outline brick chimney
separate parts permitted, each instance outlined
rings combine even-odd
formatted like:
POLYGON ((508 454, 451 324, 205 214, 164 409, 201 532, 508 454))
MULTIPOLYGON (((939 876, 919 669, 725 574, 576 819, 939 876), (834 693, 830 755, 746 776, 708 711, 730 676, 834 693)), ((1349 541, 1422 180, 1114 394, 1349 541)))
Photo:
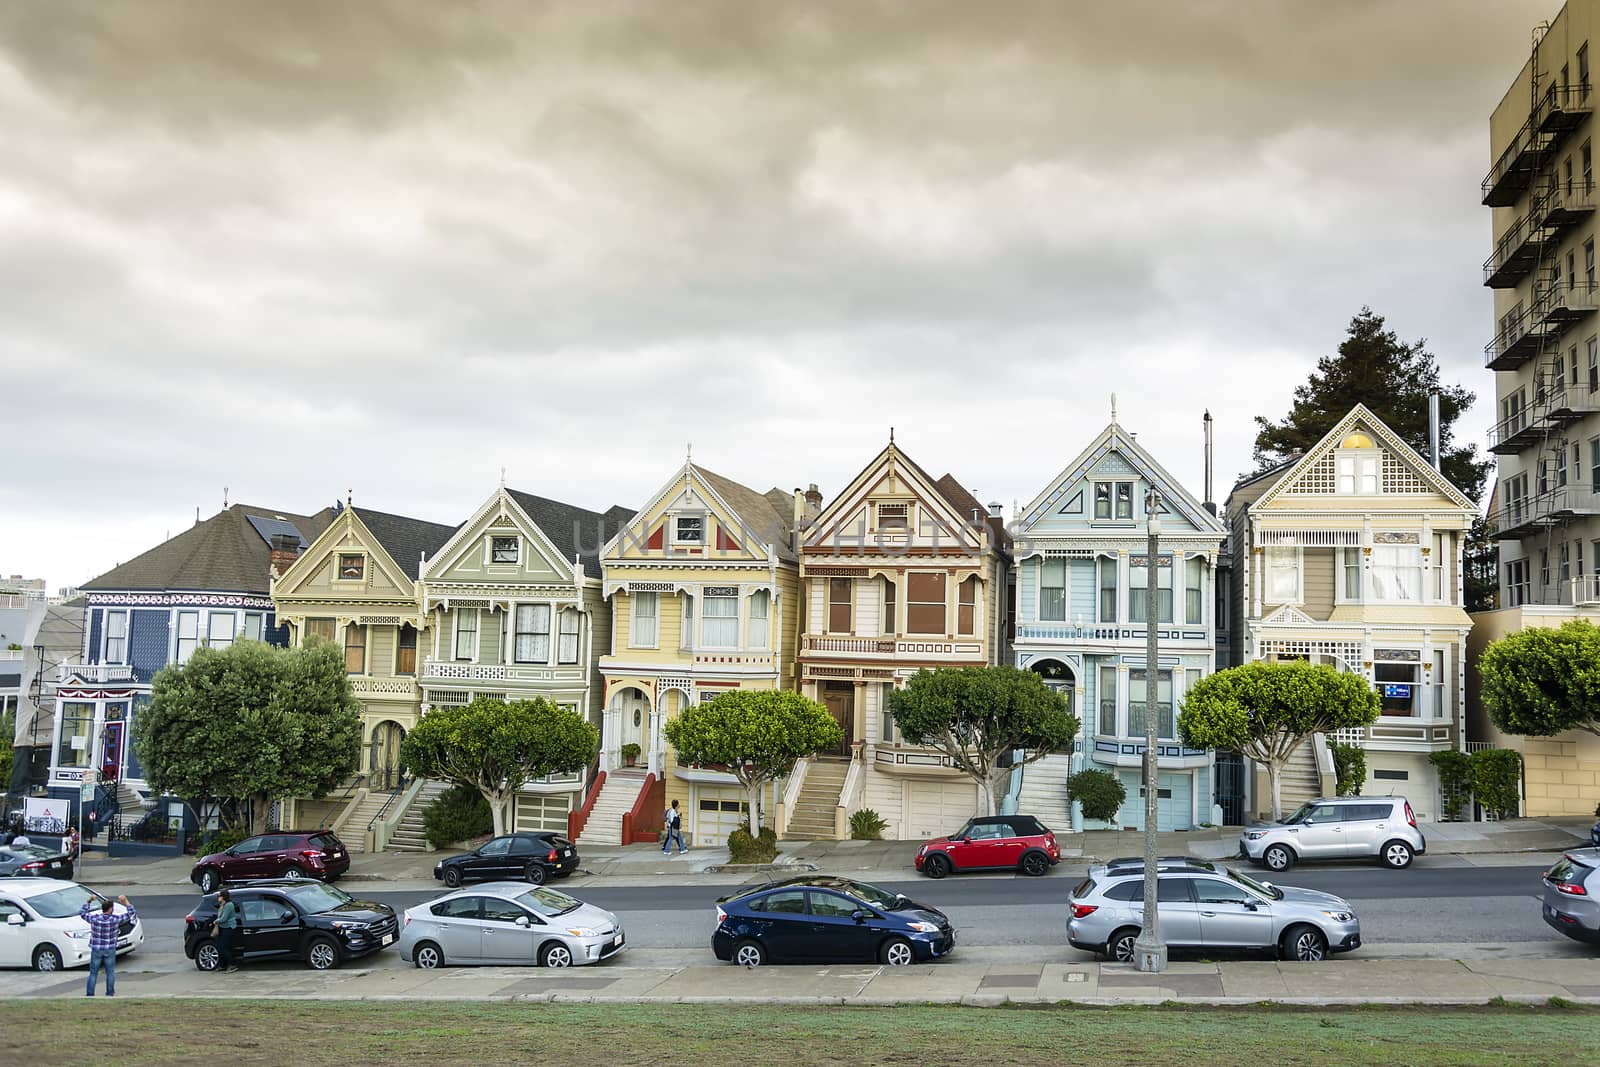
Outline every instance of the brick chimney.
POLYGON ((816 483, 810 483, 808 488, 804 494, 806 516, 808 520, 815 518, 822 510, 823 497, 816 483))
POLYGON ((298 538, 285 534, 275 534, 270 537, 269 574, 271 579, 279 579, 297 559, 300 551, 298 538))

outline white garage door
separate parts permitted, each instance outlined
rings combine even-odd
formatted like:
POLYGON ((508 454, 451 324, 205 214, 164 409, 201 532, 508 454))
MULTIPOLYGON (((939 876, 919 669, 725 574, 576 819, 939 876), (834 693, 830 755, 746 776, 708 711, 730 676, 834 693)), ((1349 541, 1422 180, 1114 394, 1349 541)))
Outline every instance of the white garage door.
POLYGON ((907 825, 901 828, 900 836, 905 839, 921 840, 954 832, 959 829, 978 812, 978 793, 976 784, 968 780, 958 781, 911 781, 906 783, 906 799, 907 825))
POLYGON ((553 795, 519 794, 516 798, 514 829, 521 831, 557 831, 564 834, 567 830, 570 795, 565 794, 553 795))
POLYGON ((697 847, 719 847, 725 845, 729 834, 748 820, 748 804, 743 789, 702 785, 696 788, 694 823, 688 828, 692 834, 692 843, 697 847))

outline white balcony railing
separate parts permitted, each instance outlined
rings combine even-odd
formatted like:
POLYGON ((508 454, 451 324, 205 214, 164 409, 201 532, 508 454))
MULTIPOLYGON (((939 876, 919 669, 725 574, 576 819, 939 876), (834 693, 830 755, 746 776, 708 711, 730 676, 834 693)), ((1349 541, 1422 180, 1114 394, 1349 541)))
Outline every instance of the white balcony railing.
POLYGON ((429 680, 480 682, 538 682, 570 677, 581 677, 582 669, 575 665, 557 667, 523 664, 480 664, 425 660, 423 664, 422 677, 429 680))
POLYGON ((1385 717, 1365 727, 1336 730, 1329 735, 1331 740, 1360 747, 1393 748, 1432 748, 1452 743, 1453 723, 1447 719, 1410 719, 1395 717, 1385 717))
POLYGON ((90 684, 99 684, 134 680, 133 668, 126 664, 86 664, 64 663, 57 668, 57 682, 66 682, 74 678, 90 684))

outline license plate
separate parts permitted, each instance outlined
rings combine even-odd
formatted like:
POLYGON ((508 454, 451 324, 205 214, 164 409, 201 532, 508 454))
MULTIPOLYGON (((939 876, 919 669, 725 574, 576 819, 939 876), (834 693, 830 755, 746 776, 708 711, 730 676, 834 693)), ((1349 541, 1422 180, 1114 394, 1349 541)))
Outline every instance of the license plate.
POLYGON ((620 946, 623 941, 623 935, 619 933, 619 934, 614 937, 612 944, 616 946, 620 946))
POLYGON ((394 941, 395 938, 393 934, 382 936, 381 945, 386 946, 394 941))
POLYGON ((60 861, 53 861, 50 865, 51 869, 61 869, 63 865, 60 861))

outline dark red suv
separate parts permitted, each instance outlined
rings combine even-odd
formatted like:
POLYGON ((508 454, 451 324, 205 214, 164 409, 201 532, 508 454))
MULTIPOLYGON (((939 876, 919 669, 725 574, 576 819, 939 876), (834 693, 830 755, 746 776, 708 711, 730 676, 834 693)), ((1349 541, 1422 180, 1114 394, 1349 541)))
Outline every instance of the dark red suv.
POLYGON ((941 878, 953 871, 988 869, 1018 870, 1033 877, 1043 875, 1060 860, 1060 851, 1053 833, 1033 816, 1010 815, 973 818, 959 832, 929 841, 920 848, 915 859, 916 869, 933 878, 941 878))
POLYGON ((251 837, 224 851, 203 856, 194 867, 189 878, 206 893, 213 893, 226 882, 266 878, 311 878, 330 883, 346 872, 350 867, 349 851, 330 830, 310 831, 279 831, 251 837))

